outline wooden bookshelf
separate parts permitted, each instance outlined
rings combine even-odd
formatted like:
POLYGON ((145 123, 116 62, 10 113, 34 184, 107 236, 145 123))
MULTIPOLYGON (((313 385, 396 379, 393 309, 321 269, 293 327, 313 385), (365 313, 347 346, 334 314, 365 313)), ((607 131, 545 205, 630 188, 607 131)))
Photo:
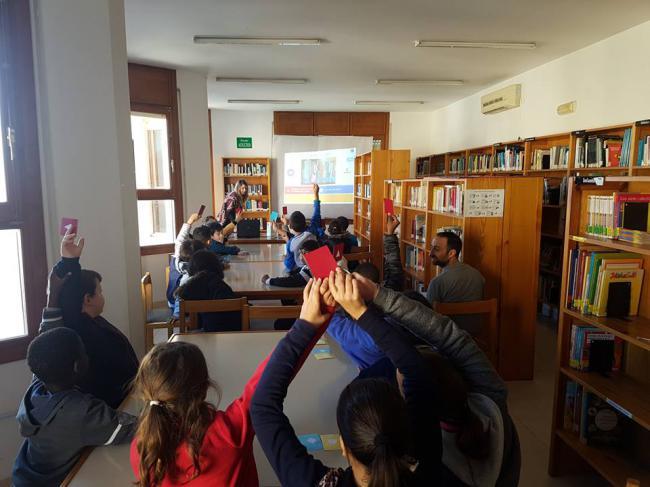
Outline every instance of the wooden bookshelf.
POLYGON ((650 483, 650 458, 646 450, 650 435, 650 285, 647 273, 650 268, 650 246, 584 235, 586 225, 588 196, 610 194, 616 191, 650 193, 650 177, 611 176, 605 178, 602 186, 576 184, 575 178, 569 179, 567 216, 564 245, 561 299, 562 305, 559 322, 553 419, 548 471, 552 476, 572 473, 579 469, 593 469, 614 486, 625 486, 628 478, 640 479, 643 486, 650 483), (601 317, 583 314, 577 310, 568 308, 566 303, 569 286, 569 256, 572 249, 585 247, 634 252, 641 256, 646 274, 642 285, 638 316, 623 318, 601 317), (564 418, 567 381, 578 383, 585 390, 605 400, 628 417, 623 445, 617 449, 597 447, 581 441, 576 433, 564 429, 564 418), (592 372, 575 370, 569 366, 572 328, 573 324, 586 324, 610 333, 622 340, 624 349, 621 370, 606 376, 592 372))
POLYGON ((372 253, 372 261, 378 268, 382 269, 383 205, 383 181, 387 179, 408 177, 410 166, 410 150, 378 150, 359 155, 355 158, 354 175, 353 222, 353 230, 359 241, 360 246, 369 246, 372 253))
POLYGON ((271 166, 269 158, 253 157, 222 157, 224 186, 225 195, 229 195, 237 181, 241 179, 245 180, 249 186, 249 197, 247 203, 252 208, 247 208, 244 212, 244 217, 252 219, 260 219, 261 228, 265 228, 266 222, 270 220, 271 206, 271 166), (249 171, 251 174, 247 174, 246 168, 250 167, 251 169, 257 165, 264 168, 263 170, 249 171))
POLYGON ((429 255, 434 234, 442 227, 461 227, 463 243, 462 260, 480 271, 486 279, 485 298, 498 297, 500 322, 497 359, 497 368, 505 379, 531 379, 533 374, 537 296, 537 271, 539 255, 539 239, 542 197, 542 178, 512 178, 500 177, 478 178, 452 178, 396 179, 384 181, 384 197, 393 199, 396 214, 401 222, 398 232, 402 262, 406 275, 407 287, 424 292, 439 269, 432 265, 429 255), (457 214, 435 207, 434 191, 448 185, 459 185, 464 193, 468 190, 504 189, 504 212, 501 218, 465 217, 462 206, 457 214), (422 254, 420 266, 407 266, 407 254, 422 254), (410 192, 414 189, 425 197, 418 202, 412 200, 410 192), (418 232, 417 220, 426 222, 423 232, 418 232))

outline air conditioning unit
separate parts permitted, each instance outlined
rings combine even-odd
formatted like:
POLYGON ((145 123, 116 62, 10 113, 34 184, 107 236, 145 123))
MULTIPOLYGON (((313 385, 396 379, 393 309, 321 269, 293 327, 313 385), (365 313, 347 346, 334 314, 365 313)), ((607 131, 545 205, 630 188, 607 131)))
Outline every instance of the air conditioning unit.
POLYGON ((519 107, 521 100, 521 84, 514 84, 507 87, 488 94, 481 97, 481 110, 482 114, 492 114, 519 107))

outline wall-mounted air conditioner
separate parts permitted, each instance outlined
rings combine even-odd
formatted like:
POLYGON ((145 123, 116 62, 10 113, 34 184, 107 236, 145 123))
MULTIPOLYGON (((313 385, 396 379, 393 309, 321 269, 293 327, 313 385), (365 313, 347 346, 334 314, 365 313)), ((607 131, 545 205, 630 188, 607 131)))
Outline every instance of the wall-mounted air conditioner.
POLYGON ((519 107, 521 100, 521 84, 515 84, 488 94, 481 97, 481 112, 484 114, 492 114, 519 107))

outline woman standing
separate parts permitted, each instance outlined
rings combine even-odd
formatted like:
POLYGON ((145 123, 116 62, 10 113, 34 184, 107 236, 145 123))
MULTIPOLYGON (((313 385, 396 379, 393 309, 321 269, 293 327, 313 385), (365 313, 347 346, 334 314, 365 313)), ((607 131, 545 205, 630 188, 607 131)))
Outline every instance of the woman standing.
POLYGON ((231 222, 235 222, 239 213, 245 209, 245 203, 248 198, 248 183, 242 179, 236 182, 235 189, 225 197, 222 207, 216 219, 223 225, 225 225, 231 222))

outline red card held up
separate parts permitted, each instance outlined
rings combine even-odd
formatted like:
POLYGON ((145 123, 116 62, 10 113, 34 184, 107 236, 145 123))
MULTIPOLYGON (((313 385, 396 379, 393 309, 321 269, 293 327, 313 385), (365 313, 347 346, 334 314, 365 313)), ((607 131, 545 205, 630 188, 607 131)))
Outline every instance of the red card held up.
POLYGON ((59 231, 61 236, 63 236, 67 233, 72 233, 76 234, 78 230, 78 219, 63 217, 61 220, 60 227, 59 231))
POLYGON ((287 215, 288 213, 288 208, 287 206, 283 206, 282 209, 282 213, 283 215, 287 215))
POLYGON ((305 254, 304 257, 311 271, 312 276, 315 278, 319 278, 323 279, 329 277, 330 272, 336 270, 337 265, 332 254, 327 246, 323 246, 318 249, 305 254))
POLYGON ((343 258, 344 250, 344 243, 337 243, 334 247, 333 253, 333 257, 337 262, 343 258))
POLYGON ((394 213, 394 209, 393 202, 390 198, 385 198, 384 201, 384 209, 386 214, 389 215, 393 215, 394 213))

